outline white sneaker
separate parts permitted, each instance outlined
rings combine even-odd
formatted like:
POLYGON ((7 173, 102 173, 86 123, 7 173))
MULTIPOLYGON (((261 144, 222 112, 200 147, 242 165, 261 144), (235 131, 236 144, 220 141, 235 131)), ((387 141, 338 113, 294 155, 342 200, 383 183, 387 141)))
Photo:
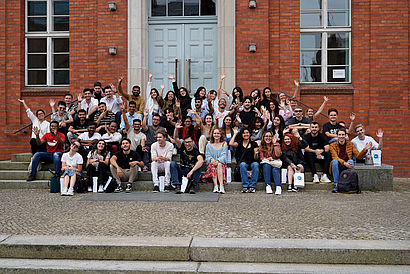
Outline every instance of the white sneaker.
POLYGON ((94 189, 90 186, 88 186, 88 192, 92 192, 93 190, 94 189))
POLYGON ((213 193, 218 193, 219 192, 218 187, 219 186, 214 186, 213 191, 213 193))
POLYGON ((219 188, 220 190, 218 191, 222 194, 226 193, 225 192, 224 187, 222 184, 219 188))
POLYGON ((73 196, 74 194, 74 189, 73 188, 69 188, 66 194, 68 196, 73 196))
POLYGON ((100 185, 98 189, 99 194, 100 193, 103 193, 104 192, 104 188, 103 185, 100 185))
POLYGON ((267 185, 266 188, 266 193, 268 194, 272 194, 273 193, 271 185, 267 185))
POLYGON ((327 176, 326 174, 322 174, 320 181, 324 183, 331 183, 331 181, 327 176))
POLYGON ((281 195, 282 191, 282 190, 281 186, 276 186, 275 195, 281 195))
POLYGON ((313 179, 313 183, 319 183, 319 181, 320 183, 319 178, 317 174, 314 174, 313 179))
POLYGON ((68 189, 65 187, 64 187, 61 193, 61 196, 66 196, 67 194, 68 189))

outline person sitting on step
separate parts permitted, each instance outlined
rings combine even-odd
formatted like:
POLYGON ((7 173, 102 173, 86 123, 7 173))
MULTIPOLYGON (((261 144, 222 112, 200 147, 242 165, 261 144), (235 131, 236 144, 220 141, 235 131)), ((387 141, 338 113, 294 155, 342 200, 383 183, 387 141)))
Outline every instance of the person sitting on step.
POLYGON ((160 188, 159 187, 159 181, 158 172, 165 172, 165 191, 170 191, 170 181, 171 177, 170 170, 170 165, 172 160, 172 156, 174 147, 171 143, 166 141, 167 134, 164 130, 160 130, 156 135, 157 142, 153 143, 151 146, 151 160, 152 158, 151 167, 152 177, 154 185, 153 192, 159 192, 160 188))
POLYGON ((62 196, 74 196, 74 188, 77 178, 81 173, 83 164, 83 160, 82 156, 78 152, 80 145, 79 141, 75 141, 71 144, 69 152, 64 153, 61 160, 62 162, 62 171, 64 171, 62 176, 64 179, 64 187, 61 193, 62 196))

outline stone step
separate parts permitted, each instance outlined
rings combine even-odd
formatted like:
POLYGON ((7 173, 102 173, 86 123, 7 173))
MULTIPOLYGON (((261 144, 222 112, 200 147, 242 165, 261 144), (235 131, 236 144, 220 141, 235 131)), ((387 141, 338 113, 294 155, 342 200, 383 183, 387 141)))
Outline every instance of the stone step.
MULTIPOLYGON (((7 161, 0 161, 0 170, 24 170, 24 171, 28 170, 28 165, 29 167, 30 162, 13 162, 9 160, 7 161)), ((52 169, 54 169, 54 167, 52 163, 41 163, 40 166, 40 170, 46 171, 51 168, 52 169)))
POLYGON ((32 157, 32 154, 30 153, 20 153, 16 154, 12 154, 11 157, 11 162, 30 162, 32 157))
POLYGON ((49 189, 49 180, 36 180, 31 182, 27 182, 25 178, 24 180, 0 180, 0 189, 49 189))
POLYGON ((405 273, 409 272, 409 266, 383 265, 342 265, 320 264, 291 264, 269 263, 231 263, 209 262, 193 262, 189 261, 185 262, 159 261, 121 261, 121 262, 102 260, 58 260, 44 259, 40 260, 32 259, 0 259, 0 271, 3 273, 68 273, 98 272, 111 273, 213 273, 283 273, 357 273, 368 274, 405 273))
POLYGON ((307 239, 292 239, 212 238, 184 237, 180 238, 148 237, 130 237, 72 236, 14 235, 0 235, 0 258, 31 259, 63 259, 78 260, 159 261, 185 262, 190 261, 196 262, 261 263, 325 264, 410 265, 410 241, 390 241, 307 239))
MULTIPOLYGON (((29 173, 26 168, 26 170, 0 170, 0 180, 24 180, 28 178, 29 173)), ((52 176, 50 172, 48 171, 38 171, 36 175, 36 179, 39 180, 49 180, 52 176)))

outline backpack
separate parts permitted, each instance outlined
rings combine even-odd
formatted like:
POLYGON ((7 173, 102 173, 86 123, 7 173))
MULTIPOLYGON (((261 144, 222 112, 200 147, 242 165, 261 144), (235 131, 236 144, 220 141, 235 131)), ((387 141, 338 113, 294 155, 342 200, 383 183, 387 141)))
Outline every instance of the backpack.
POLYGON ((53 176, 50 178, 49 185, 50 189, 50 193, 59 193, 60 191, 60 177, 58 176, 53 176))
POLYGON ((77 187, 76 192, 79 193, 87 193, 88 191, 88 187, 89 181, 87 177, 85 176, 80 176, 77 180, 76 185, 77 187))
POLYGON ((351 194, 354 193, 361 193, 359 186, 358 177, 357 172, 352 167, 341 172, 339 177, 339 181, 337 186, 338 192, 351 194))

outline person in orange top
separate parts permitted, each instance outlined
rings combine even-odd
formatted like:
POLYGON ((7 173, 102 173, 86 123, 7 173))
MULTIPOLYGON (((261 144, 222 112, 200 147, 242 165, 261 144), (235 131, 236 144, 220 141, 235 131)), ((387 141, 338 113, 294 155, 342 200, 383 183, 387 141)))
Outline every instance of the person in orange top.
POLYGON ((340 172, 346 169, 350 168, 354 168, 353 155, 358 159, 362 159, 366 154, 367 152, 372 146, 371 142, 366 144, 363 150, 359 152, 354 145, 354 144, 346 139, 347 134, 346 133, 346 128, 339 128, 337 135, 338 140, 330 145, 330 150, 332 157, 331 167, 331 171, 333 175, 334 181, 334 187, 332 191, 333 193, 337 193, 337 185, 339 180, 339 176, 340 172))

